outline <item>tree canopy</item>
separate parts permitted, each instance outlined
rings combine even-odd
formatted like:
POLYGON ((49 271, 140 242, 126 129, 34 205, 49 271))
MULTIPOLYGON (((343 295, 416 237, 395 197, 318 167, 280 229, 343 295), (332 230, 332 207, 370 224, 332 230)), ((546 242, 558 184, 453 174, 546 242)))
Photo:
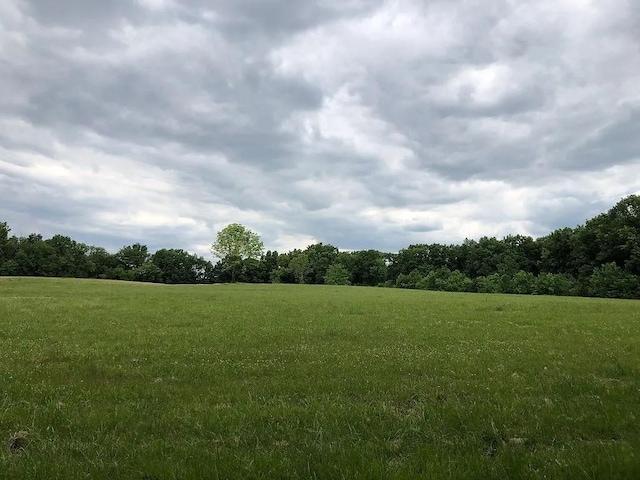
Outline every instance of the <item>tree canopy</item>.
POLYGON ((217 234, 216 240, 211 247, 211 253, 216 257, 223 260, 229 257, 235 257, 240 259, 259 258, 262 254, 264 250, 264 245, 260 238, 257 234, 240 224, 235 223, 227 226, 217 234))
POLYGON ((257 259, 261 257, 264 250, 264 245, 259 236, 249 229, 240 224, 232 223, 217 233, 216 241, 211 245, 211 252, 213 255, 229 265, 232 273, 232 281, 235 281, 235 274, 240 262, 249 259, 257 259))

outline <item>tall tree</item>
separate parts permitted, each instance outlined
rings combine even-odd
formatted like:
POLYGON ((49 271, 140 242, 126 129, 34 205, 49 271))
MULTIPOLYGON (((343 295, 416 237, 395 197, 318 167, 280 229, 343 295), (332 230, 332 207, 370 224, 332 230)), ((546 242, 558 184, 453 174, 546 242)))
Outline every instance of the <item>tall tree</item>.
POLYGON ((308 259, 308 264, 305 275, 305 283, 312 284, 324 284, 324 278, 329 267, 336 262, 339 253, 337 248, 334 245, 319 243, 308 246, 303 253, 307 255, 308 259))
POLYGON ((15 256, 18 249, 18 239, 15 237, 8 237, 11 230, 6 222, 0 222, 0 275, 13 275, 17 273, 18 264, 15 259, 15 256))
POLYGON ((261 282, 269 282, 271 278, 272 273, 278 269, 278 259, 279 255, 277 251, 267 251, 265 255, 264 254, 261 260, 262 268, 262 275, 261 282))
POLYGON ((217 234, 216 240, 211 247, 211 253, 218 258, 230 264, 232 281, 235 282, 236 271, 244 259, 259 259, 264 251, 264 245, 260 238, 257 234, 240 224, 235 223, 227 226, 217 234))
POLYGON ((5 261, 9 260, 8 256, 7 247, 9 240, 9 233, 11 230, 8 226, 6 222, 0 222, 0 265, 5 261))

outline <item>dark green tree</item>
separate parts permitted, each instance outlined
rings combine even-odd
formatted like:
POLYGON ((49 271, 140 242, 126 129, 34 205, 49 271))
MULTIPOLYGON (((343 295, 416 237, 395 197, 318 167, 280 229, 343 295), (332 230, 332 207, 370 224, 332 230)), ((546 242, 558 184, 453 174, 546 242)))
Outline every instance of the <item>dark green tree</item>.
POLYGON ((15 256, 17 249, 17 238, 8 236, 11 230, 6 222, 0 222, 0 275, 14 275, 18 266, 15 260, 15 256))
POLYGON ((100 279, 110 278, 112 272, 118 265, 119 261, 116 255, 109 253, 105 248, 90 246, 87 251, 87 257, 89 264, 90 277, 95 278, 102 278, 100 279))
POLYGON ((595 268, 593 273, 590 279, 589 290, 590 295, 598 297, 611 298, 640 298, 640 277, 630 274, 618 266, 614 261, 595 268))
POLYGON ((170 284, 183 284, 206 283, 210 283, 213 267, 211 264, 202 258, 180 249, 161 249, 154 253, 151 258, 151 262, 162 272, 162 282, 170 284))
POLYGON ((135 281, 143 282, 156 283, 163 283, 163 273, 161 269, 155 264, 151 262, 147 262, 133 269, 130 273, 131 279, 135 281))
POLYGON ((16 263, 15 274, 25 276, 54 276, 56 271, 56 266, 54 261, 55 253, 53 247, 45 242, 41 234, 30 234, 29 236, 18 239, 16 253, 14 259, 16 263))
POLYGON ((132 270, 140 267, 149 261, 150 255, 148 251, 148 247, 139 243, 136 243, 130 246, 125 246, 120 249, 116 255, 117 260, 122 267, 127 270, 132 270))
POLYGON ((385 254, 375 250, 356 251, 347 256, 348 267, 353 285, 375 286, 381 284, 386 280, 387 272, 387 267, 384 260, 385 254))
POLYGON ((328 244, 318 243, 319 244, 310 245, 304 252, 308 258, 308 264, 305 276, 305 283, 312 284, 324 284, 324 278, 330 266, 335 263, 338 257, 338 249, 332 245, 328 244))
POLYGON ((51 247, 46 263, 49 275, 59 277, 74 277, 79 278, 88 277, 90 273, 91 267, 87 254, 89 249, 87 245, 75 241, 67 236, 59 235, 55 235, 51 238, 43 242, 51 247))
POLYGON ((612 262, 629 273, 640 276, 640 196, 632 195, 620 201, 606 213, 597 216, 586 223, 585 228, 593 243, 597 248, 595 263, 597 267, 612 262))
POLYGON ((276 271, 278 268, 278 261, 279 253, 276 251, 267 251, 265 255, 264 254, 261 260, 262 266, 262 271, 261 282, 267 283, 271 281, 272 272, 276 271))
POLYGON ((396 285, 398 288, 411 289, 416 289, 423 279, 423 278, 419 270, 416 269, 408 274, 399 274, 396 280, 396 285))
POLYGON ((593 243, 587 238, 588 234, 583 227, 578 227, 574 229, 568 228, 557 229, 545 237, 540 238, 538 242, 541 248, 539 267, 541 272, 557 274, 569 274, 577 276, 582 266, 589 265, 588 271, 591 271, 595 263, 595 258, 596 254, 593 243), (592 254, 588 250, 588 245, 591 245, 592 254))

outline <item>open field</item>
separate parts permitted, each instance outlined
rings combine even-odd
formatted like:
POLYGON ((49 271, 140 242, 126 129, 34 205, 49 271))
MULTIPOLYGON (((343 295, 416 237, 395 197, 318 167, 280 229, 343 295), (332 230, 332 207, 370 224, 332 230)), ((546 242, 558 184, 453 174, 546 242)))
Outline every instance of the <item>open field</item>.
POLYGON ((65 279, 0 279, 0 479, 142 479, 250 478, 387 479, 640 478, 640 302, 573 298, 460 294, 373 288, 265 285, 164 286, 65 279), (17 431, 27 431, 25 440, 16 440, 17 431))

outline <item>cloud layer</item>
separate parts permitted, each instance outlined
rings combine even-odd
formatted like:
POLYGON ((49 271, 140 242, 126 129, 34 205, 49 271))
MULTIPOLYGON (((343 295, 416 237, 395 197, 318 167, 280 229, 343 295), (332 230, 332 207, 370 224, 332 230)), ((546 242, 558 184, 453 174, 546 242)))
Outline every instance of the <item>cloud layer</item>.
POLYGON ((528 234, 538 236, 560 226, 575 226, 640 188, 640 9, 634 0, 543 0, 532 2, 512 0, 420 1, 318 0, 299 2, 280 0, 191 0, 62 0, 0 1, 0 217, 18 233, 64 234, 113 249, 139 241, 154 248, 177 247, 204 254, 219 229, 232 222, 243 223, 261 234, 268 248, 286 250, 321 240, 345 249, 397 250, 415 242, 455 242, 484 235, 528 234))

